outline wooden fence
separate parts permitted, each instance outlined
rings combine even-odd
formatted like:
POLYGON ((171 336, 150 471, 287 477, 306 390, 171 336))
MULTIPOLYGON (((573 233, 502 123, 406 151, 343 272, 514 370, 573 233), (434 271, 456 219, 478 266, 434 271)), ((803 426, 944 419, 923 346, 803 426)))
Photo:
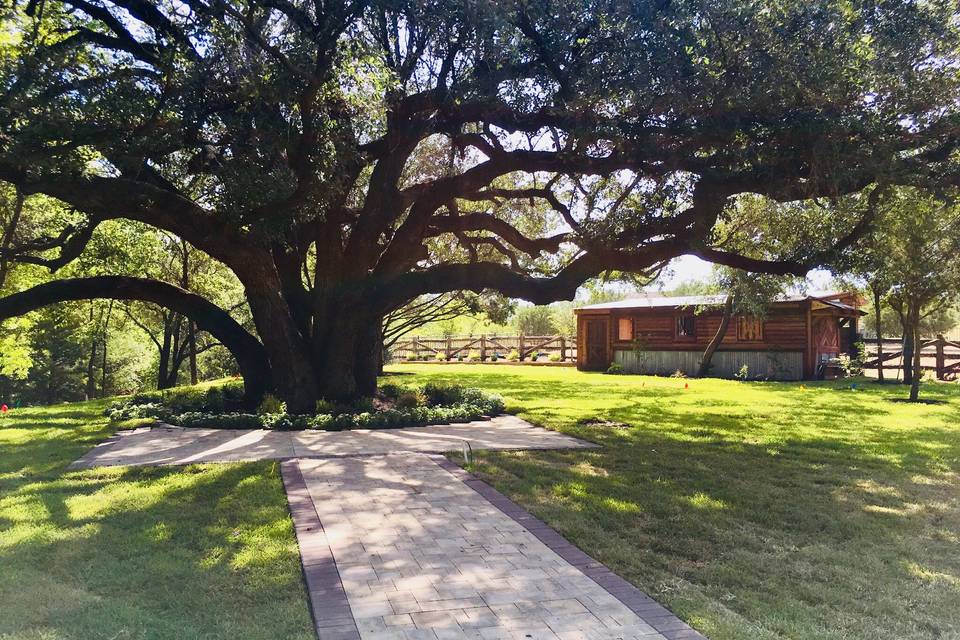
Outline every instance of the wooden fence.
MULTIPOLYGON (((938 380, 954 380, 960 377, 960 341, 948 340, 941 335, 936 338, 921 341, 920 348, 922 369, 926 371, 932 371, 938 380)), ((864 342, 866 349, 866 361, 864 367, 867 372, 876 372, 882 367, 883 371, 892 370, 902 370, 903 364, 903 345, 901 339, 884 339, 878 353, 878 345, 875 339, 865 338, 864 342)))
POLYGON ((445 361, 472 360, 485 362, 514 360, 519 361, 575 362, 577 357, 577 346, 575 337, 558 335, 546 336, 534 336, 516 335, 510 336, 483 335, 479 336, 414 337, 398 340, 390 349, 390 359, 394 361, 445 361))

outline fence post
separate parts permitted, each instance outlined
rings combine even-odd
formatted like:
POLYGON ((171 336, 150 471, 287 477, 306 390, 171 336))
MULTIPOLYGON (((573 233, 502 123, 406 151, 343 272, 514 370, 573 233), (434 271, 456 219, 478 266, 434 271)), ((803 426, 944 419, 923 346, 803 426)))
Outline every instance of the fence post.
POLYGON ((445 350, 445 360, 449 361, 451 358, 452 341, 450 336, 446 337, 445 350))
POLYGON ((560 362, 566 362, 566 342, 565 337, 561 336, 560 339, 560 362))
POLYGON ((416 360, 420 360, 420 345, 418 336, 414 336, 413 341, 413 346, 416 360))
POLYGON ((485 334, 481 335, 480 342, 480 358, 481 362, 486 362, 486 338, 485 334))
POLYGON ((524 351, 524 337, 522 333, 518 337, 518 348, 519 360, 520 362, 524 361, 525 356, 524 351))
POLYGON ((946 340, 942 334, 938 334, 935 344, 936 352, 936 378, 939 380, 943 380, 945 375, 945 344, 946 340))

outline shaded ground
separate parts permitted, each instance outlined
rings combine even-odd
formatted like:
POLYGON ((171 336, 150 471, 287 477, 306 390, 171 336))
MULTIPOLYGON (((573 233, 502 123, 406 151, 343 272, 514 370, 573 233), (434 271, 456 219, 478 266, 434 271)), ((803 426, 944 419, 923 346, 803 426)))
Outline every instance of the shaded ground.
POLYGON ((960 638, 960 389, 955 385, 925 385, 923 394, 945 403, 919 406, 889 401, 906 393, 901 387, 860 382, 854 391, 848 383, 786 384, 601 375, 556 368, 401 365, 391 370, 417 373, 416 380, 455 381, 497 391, 528 420, 606 445, 603 449, 559 452, 485 453, 474 468, 504 492, 712 638, 960 638))
POLYGON ((68 471, 68 464, 113 431, 102 415, 103 403, 88 403, 37 409, 16 409, 0 421, 0 639, 208 639, 313 638, 312 627, 303 589, 297 550, 276 463, 199 465, 163 468, 122 468, 68 471))

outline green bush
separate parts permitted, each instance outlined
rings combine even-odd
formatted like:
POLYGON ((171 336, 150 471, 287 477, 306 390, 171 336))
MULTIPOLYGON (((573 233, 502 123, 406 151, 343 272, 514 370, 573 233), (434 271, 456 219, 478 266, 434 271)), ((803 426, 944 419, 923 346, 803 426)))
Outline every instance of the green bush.
POLYGON ((607 374, 623 374, 624 370, 623 366, 619 363, 613 362, 608 367, 606 371, 607 374))
MULTIPOLYGON (((157 396, 149 394, 139 394, 127 400, 112 404, 105 412, 114 421, 134 418, 151 418, 186 427, 249 429, 263 428, 276 430, 303 429, 338 430, 362 428, 369 429, 396 428, 471 421, 503 413, 504 407, 502 399, 477 389, 458 385, 427 384, 423 388, 387 386, 383 395, 396 395, 396 408, 376 411, 371 398, 365 398, 351 406, 338 405, 325 401, 318 401, 316 415, 287 414, 281 402, 265 398, 259 413, 246 413, 238 411, 180 411, 164 403, 152 401, 137 404, 134 400, 154 400, 157 396)), ((182 395, 176 395, 177 406, 187 405, 182 395)))
POLYGON ((264 396, 257 409, 257 414, 278 414, 286 412, 286 404, 281 400, 272 394, 269 393, 264 396))
POLYGON ((407 409, 427 405, 427 399, 422 393, 415 390, 402 392, 395 400, 396 409, 407 409))
POLYGON ((315 414, 321 414, 334 413, 336 406, 329 401, 324 399, 316 400, 315 407, 315 414))
POLYGON ((131 405, 156 404, 162 404, 175 413, 196 412, 214 412, 221 413, 236 412, 243 409, 243 402, 244 388, 242 380, 233 380, 219 384, 202 386, 186 386, 154 391, 137 393, 126 402, 131 405))
MULTIPOLYGON (((395 383, 384 383, 378 387, 379 392, 385 397, 391 400, 396 400, 402 393, 406 392, 406 389, 395 383)), ((317 413, 325 413, 321 411, 317 411, 317 413)))
POLYGON ((513 361, 519 361, 519 359, 520 355, 518 350, 514 349, 514 350, 510 351, 507 357, 508 360, 513 361))

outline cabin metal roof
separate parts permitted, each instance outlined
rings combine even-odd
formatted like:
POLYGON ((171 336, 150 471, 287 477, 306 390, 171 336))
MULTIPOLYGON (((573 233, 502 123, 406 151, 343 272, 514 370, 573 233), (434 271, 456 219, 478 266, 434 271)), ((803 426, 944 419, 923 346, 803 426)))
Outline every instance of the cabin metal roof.
MULTIPOLYGON (((703 306, 718 306, 723 305, 726 297, 724 293, 714 295, 684 296, 666 296, 656 295, 642 296, 625 300, 589 305, 578 308, 577 311, 584 310, 609 310, 694 307, 703 306)), ((865 313, 853 306, 834 299, 844 294, 840 292, 825 292, 814 294, 781 294, 774 303, 785 303, 802 302, 810 300, 820 302, 843 310, 862 315, 865 313)))

